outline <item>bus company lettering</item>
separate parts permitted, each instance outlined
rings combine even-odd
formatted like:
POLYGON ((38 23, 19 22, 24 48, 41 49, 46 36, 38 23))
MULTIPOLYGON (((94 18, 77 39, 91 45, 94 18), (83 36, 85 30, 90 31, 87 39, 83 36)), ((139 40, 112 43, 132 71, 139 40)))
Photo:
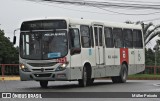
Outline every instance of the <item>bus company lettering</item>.
POLYGON ((117 58, 119 57, 116 55, 111 55, 113 56, 109 55, 108 54, 108 59, 112 59, 117 58))

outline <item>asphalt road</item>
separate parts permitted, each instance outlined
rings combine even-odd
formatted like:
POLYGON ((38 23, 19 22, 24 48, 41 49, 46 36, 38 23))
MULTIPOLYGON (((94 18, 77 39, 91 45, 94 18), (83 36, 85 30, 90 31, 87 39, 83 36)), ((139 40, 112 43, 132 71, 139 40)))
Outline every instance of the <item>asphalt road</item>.
MULTIPOLYGON (((39 82, 33 81, 0 81, 0 92, 159 92, 160 94, 160 80, 128 80, 127 83, 115 84, 113 84, 111 80, 95 80, 94 84, 92 86, 84 87, 86 88, 80 87, 78 86, 78 82, 74 81, 70 82, 66 81, 50 81, 47 89, 39 87, 39 82)), ((107 101, 105 100, 112 101, 121 101, 119 100, 125 101, 131 100, 130 101, 152 101, 159 101, 160 99, 156 98, 151 99, 149 98, 146 99, 142 98, 135 99, 137 98, 130 99, 126 98, 121 99, 117 98, 116 99, 108 98, 110 99, 100 98, 88 98, 84 100, 89 101, 107 101)), ((76 98, 78 99, 70 98, 55 98, 51 100, 54 101, 56 100, 59 101, 81 101, 85 99, 81 98, 76 98)), ((9 99, 11 100, 6 99, 2 99, 2 101, 20 101, 23 99, 9 99)), ((37 100, 39 99, 34 99, 36 101, 40 101, 43 99, 37 100)), ((51 99, 47 99, 47 101, 50 101, 51 99)), ((25 101, 29 101, 28 99, 25 101)), ((45 100, 44 98, 43 100, 45 100)), ((33 99, 31 100, 32 101, 33 99)))

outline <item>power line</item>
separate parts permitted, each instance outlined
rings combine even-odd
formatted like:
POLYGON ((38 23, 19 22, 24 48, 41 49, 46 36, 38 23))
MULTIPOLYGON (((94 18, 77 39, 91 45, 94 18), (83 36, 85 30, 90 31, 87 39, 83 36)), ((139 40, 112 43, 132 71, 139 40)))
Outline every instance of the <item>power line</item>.
MULTIPOLYGON (((151 9, 156 10, 160 9, 160 5, 148 5, 140 4, 136 4, 122 3, 118 3, 108 2, 98 3, 98 2, 95 4, 94 5, 106 8, 107 7, 112 7, 125 8, 136 9, 134 8, 139 9, 151 9)), ((87 3, 85 4, 89 4, 93 5, 93 3, 87 3)))
MULTIPOLYGON (((55 6, 47 4, 43 4, 40 2, 34 2, 34 3, 43 5, 55 7, 69 10, 82 12, 86 12, 99 14, 111 14, 109 13, 104 13, 91 11, 81 10, 71 9, 66 7, 58 6, 53 5, 55 6)), ((32 2, 33 2, 33 1, 32 0, 32 2)))
POLYGON ((160 2, 151 2, 145 1, 141 1, 133 0, 135 1, 131 0, 113 0, 115 1, 111 0, 105 0, 107 1, 111 1, 114 2, 114 1, 118 2, 116 1, 121 2, 126 2, 139 3, 144 3, 142 4, 146 3, 147 5, 147 3, 151 4, 155 4, 160 3, 160 2))
POLYGON ((52 2, 61 3, 67 4, 82 5, 94 5, 102 7, 106 8, 104 7, 116 7, 123 8, 127 8, 134 9, 132 8, 141 9, 148 9, 159 10, 160 9, 160 5, 156 4, 152 5, 154 4, 150 5, 152 4, 141 4, 135 3, 137 4, 125 3, 118 3, 108 2, 104 2, 90 1, 84 1, 86 2, 82 1, 84 2, 80 1, 68 0, 41 0, 44 1, 52 2))
POLYGON ((160 12, 156 12, 148 13, 139 14, 127 13, 118 12, 110 10, 105 9, 103 8, 97 7, 92 5, 92 6, 106 11, 118 14, 125 15, 148 15, 160 13, 160 12))
POLYGON ((142 21, 144 22, 153 21, 160 20, 160 17, 151 19, 145 20, 142 21))
MULTIPOLYGON (((117 14, 126 15, 138 15, 136 16, 141 15, 151 15, 155 14, 160 13, 160 11, 148 13, 140 13, 142 14, 138 13, 140 14, 128 13, 124 13, 111 10, 104 9, 104 8, 100 6, 96 6, 92 4, 86 4, 85 2, 81 3, 83 2, 80 3, 82 4, 84 5, 82 6, 89 6, 101 9, 101 10, 105 10, 105 11, 117 14)), ((104 13, 89 11, 84 11, 80 10, 70 9, 69 8, 56 6, 54 5, 55 6, 53 7, 57 7, 70 10, 74 11, 85 12, 94 13, 103 14, 107 14, 109 13, 104 13)), ((61 1, 65 2, 67 1, 59 0, 57 1, 60 2, 63 2, 61 1)), ((79 3, 81 2, 80 1, 76 1, 75 3, 79 3)), ((72 0, 68 0, 67 2, 72 2, 72 0)), ((53 0, 48 0, 47 1, 48 1, 52 1, 53 3, 53 0)), ((39 3, 41 2, 36 2, 35 0, 35 3, 39 3)), ((47 5, 49 6, 53 6, 53 5, 47 5)), ((48 4, 44 4, 42 5, 46 5, 48 4)), ((30 1, 32 0, 27 0, 30 1)), ((55 1, 56 1, 58 0, 54 0, 55 1)), ((42 1, 46 1, 45 0, 42 1)), ((62 3, 62 4, 63 4, 64 3, 62 3)))

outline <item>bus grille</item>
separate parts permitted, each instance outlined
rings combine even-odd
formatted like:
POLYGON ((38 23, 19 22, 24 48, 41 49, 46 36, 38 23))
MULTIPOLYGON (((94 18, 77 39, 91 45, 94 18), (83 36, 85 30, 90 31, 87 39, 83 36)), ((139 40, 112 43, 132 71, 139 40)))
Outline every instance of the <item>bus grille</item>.
MULTIPOLYGON (((55 69, 53 68, 49 69, 45 69, 45 71, 49 72, 47 71, 53 71, 55 69)), ((41 69, 31 69, 34 71, 41 71, 41 69)))
POLYGON ((50 77, 51 75, 51 73, 48 73, 44 74, 34 74, 35 77, 50 77))
POLYGON ((34 67, 48 67, 53 66, 58 63, 54 62, 51 62, 49 63, 27 63, 30 65, 34 67))

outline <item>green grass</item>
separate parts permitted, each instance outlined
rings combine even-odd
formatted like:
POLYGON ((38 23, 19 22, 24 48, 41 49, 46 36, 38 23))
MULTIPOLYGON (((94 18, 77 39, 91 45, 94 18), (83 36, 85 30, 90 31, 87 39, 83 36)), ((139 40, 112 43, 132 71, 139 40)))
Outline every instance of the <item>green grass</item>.
POLYGON ((158 79, 159 80, 160 79, 160 75, 156 74, 158 75, 150 74, 133 74, 135 75, 130 75, 129 74, 128 79, 158 79))

